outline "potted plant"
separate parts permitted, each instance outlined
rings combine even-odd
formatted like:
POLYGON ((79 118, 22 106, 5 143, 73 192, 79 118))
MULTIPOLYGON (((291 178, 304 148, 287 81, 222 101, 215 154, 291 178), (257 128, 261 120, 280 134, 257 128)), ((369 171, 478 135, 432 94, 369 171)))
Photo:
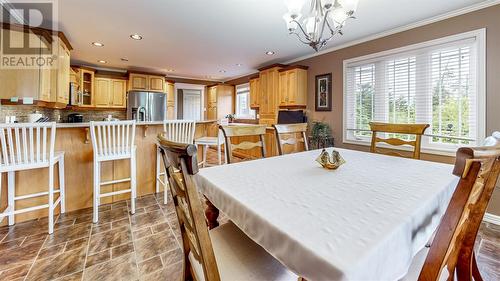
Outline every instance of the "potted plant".
POLYGON ((333 141, 332 132, 330 127, 328 123, 323 122, 319 121, 314 121, 312 122, 311 131, 311 146, 316 149, 328 147, 326 146, 333 146, 333 141))
POLYGON ((233 123, 235 119, 235 115, 233 114, 229 114, 224 117, 227 118, 229 122, 229 123, 233 123))

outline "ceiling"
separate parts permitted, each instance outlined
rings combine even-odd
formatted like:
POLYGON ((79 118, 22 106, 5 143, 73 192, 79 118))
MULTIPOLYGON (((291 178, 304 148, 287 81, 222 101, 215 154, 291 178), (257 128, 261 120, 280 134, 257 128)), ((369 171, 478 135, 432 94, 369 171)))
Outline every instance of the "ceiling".
MULTIPOLYGON (((75 63, 111 68, 132 69, 165 73, 170 76, 188 77, 206 80, 223 80, 255 72, 256 68, 269 63, 282 62, 314 53, 312 49, 298 42, 296 38, 288 35, 282 16, 287 10, 283 0, 219 0, 215 1, 199 0, 64 0, 59 2, 59 16, 57 24, 60 30, 64 32, 73 46, 72 59, 75 63), (134 33, 142 34, 143 40, 132 40, 129 36, 134 33), (95 41, 103 43, 105 47, 95 47, 90 44, 95 41), (277 52, 273 57, 265 54, 268 50, 277 52), (106 60, 107 64, 99 64, 97 60, 106 60), (129 62, 122 62, 120 58, 127 58, 129 62)), ((466 7, 483 2, 483 0, 360 0, 355 20, 348 23, 344 30, 344 36, 336 38, 329 43, 329 48, 466 7)))

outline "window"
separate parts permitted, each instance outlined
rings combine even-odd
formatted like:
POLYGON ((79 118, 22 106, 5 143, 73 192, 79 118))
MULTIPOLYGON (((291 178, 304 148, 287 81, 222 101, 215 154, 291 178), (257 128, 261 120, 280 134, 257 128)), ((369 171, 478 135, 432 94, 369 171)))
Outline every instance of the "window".
MULTIPOLYGON (((485 123, 484 72, 484 45, 485 39, 484 30, 479 30, 424 43, 350 60, 344 62, 345 89, 344 106, 344 141, 348 143, 368 143, 371 136, 369 122, 376 121, 394 123, 427 123, 432 126, 426 131, 422 144, 423 150, 445 151, 450 152, 460 146, 475 145, 484 138, 485 123)), ((409 138, 405 134, 397 138, 409 138)))
POLYGON ((255 117, 255 111, 251 109, 250 108, 250 94, 249 96, 250 91, 249 84, 244 84, 236 86, 236 118, 243 119, 254 119, 255 117))

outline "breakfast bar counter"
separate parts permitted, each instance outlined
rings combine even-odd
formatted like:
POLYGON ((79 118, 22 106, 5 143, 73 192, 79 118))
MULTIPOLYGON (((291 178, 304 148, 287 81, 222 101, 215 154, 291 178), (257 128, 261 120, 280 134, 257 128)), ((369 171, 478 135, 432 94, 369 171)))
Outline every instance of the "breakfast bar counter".
MULTIPOLYGON (((65 152, 65 180, 66 212, 92 207, 93 189, 93 150, 90 138, 89 123, 57 123, 55 151, 65 152)), ((137 158, 137 196, 155 193, 156 161, 156 136, 163 131, 163 122, 138 122, 136 128, 135 144, 137 148, 136 152, 137 158)), ((23 194, 41 192, 47 189, 49 180, 48 169, 19 171, 15 174, 16 190, 16 196, 22 196, 23 194)), ((129 160, 121 160, 102 163, 101 175, 102 181, 109 181, 129 177, 129 160)), ((196 122, 195 138, 209 135, 214 137, 217 132, 217 125, 215 120, 196 122)), ((16 209, 24 208, 47 203, 47 196, 16 201, 16 209)), ((47 216, 47 209, 39 210, 16 215, 16 222, 24 221, 47 216)), ((125 189, 131 184, 126 182, 101 187, 102 192, 110 192, 125 189)), ((109 203, 130 198, 129 194, 122 194, 103 198, 101 204, 109 203)), ((6 188, 2 188, 0 208, 4 209, 7 204, 6 188)), ((3 172, 1 182, 5 184, 8 176, 3 172)), ((55 179, 58 179, 57 170, 55 168, 55 179)), ((55 180, 56 190, 59 182, 55 180)), ((6 224, 7 220, 3 220, 2 225, 6 224)))

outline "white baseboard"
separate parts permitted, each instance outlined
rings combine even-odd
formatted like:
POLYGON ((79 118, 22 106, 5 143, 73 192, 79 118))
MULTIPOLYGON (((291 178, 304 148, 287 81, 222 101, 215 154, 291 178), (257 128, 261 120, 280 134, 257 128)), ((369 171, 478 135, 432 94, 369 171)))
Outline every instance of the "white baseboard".
POLYGON ((494 224, 499 225, 500 225, 500 216, 495 215, 488 213, 486 213, 483 219, 483 221, 494 224))

